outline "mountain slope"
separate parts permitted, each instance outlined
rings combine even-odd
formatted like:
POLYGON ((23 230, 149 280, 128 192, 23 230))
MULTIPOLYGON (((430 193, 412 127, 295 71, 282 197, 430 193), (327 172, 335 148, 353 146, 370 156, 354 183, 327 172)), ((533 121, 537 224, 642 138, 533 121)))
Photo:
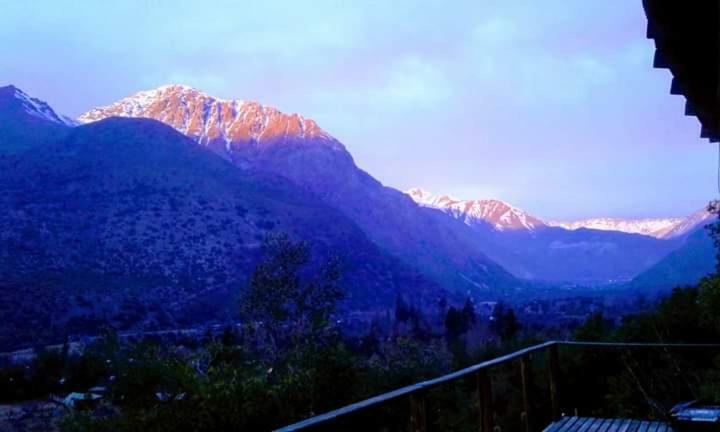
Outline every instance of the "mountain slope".
MULTIPOLYGON (((364 310, 390 305, 400 292, 420 304, 433 301, 444 292, 438 285, 380 249, 348 218, 282 177, 249 170, 242 170, 161 123, 151 120, 114 118, 71 129, 67 134, 42 143, 42 150, 0 157, 0 258, 0 346, 5 348, 20 340, 54 340, 66 333, 91 332, 108 323, 119 328, 152 328, 191 324, 213 317, 234 316, 234 300, 260 256, 259 243, 269 231, 280 231, 310 242, 316 255, 340 254, 347 266, 343 283, 347 296, 344 306, 364 310)), ((0 117, 0 133, 10 124, 0 117)))
POLYGON ((67 133, 74 123, 62 116, 57 114, 48 104, 38 99, 29 96, 19 89, 13 86, 0 87, 0 118, 4 121, 0 131, 0 155, 18 153, 49 140, 53 140, 67 133))
POLYGON ((86 123, 111 116, 144 117, 162 121, 241 167, 282 176, 321 199, 325 203, 341 212, 357 224, 370 239, 380 247, 454 292, 496 296, 505 294, 507 288, 518 286, 518 281, 487 257, 464 225, 432 209, 421 208, 401 192, 386 187, 356 166, 351 156, 340 143, 311 121, 294 114, 290 116, 254 103, 216 99, 184 86, 165 86, 158 89, 139 93, 106 107, 94 109, 79 118, 86 123))
POLYGON ((671 229, 664 233, 663 238, 672 238, 685 236, 700 228, 716 219, 716 215, 703 208, 694 213, 673 226, 671 229))
POLYGON ((588 284, 603 284, 629 280, 652 266, 677 247, 677 242, 670 240, 662 240, 642 235, 611 231, 580 229, 572 231, 553 227, 547 227, 531 233, 518 231, 505 233, 480 233, 481 237, 495 242, 496 247, 490 256, 518 276, 557 282, 566 282, 588 284))
POLYGON ((700 279, 714 272, 716 268, 717 252, 706 226, 717 221, 717 216, 706 209, 701 209, 684 219, 665 234, 666 238, 680 242, 680 246, 655 265, 632 280, 628 286, 635 289, 665 289, 679 286, 696 284, 700 279))
POLYGON ((652 267, 636 277, 630 282, 629 287, 634 289, 653 290, 667 289, 680 286, 694 285, 704 277, 714 272, 717 252, 711 239, 705 229, 699 227, 688 235, 683 245, 673 251, 652 267))

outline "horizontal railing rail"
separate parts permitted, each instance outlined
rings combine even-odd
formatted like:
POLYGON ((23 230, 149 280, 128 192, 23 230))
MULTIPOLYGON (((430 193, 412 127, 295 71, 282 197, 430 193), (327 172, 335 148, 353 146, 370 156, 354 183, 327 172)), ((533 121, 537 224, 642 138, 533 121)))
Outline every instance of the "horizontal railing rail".
POLYGON ((413 384, 339 408, 278 429, 275 432, 288 432, 309 430, 317 426, 328 425, 335 421, 348 416, 390 403, 406 396, 411 400, 410 423, 414 431, 425 431, 424 418, 424 394, 427 390, 468 377, 477 377, 478 393, 480 401, 480 430, 489 432, 491 428, 491 416, 490 407, 492 394, 490 381, 485 372, 490 368, 516 360, 520 360, 523 396, 525 430, 530 432, 528 391, 530 371, 530 355, 539 352, 548 352, 552 417, 555 421, 560 418, 560 412, 557 394, 557 378, 559 367, 558 347, 562 346, 599 349, 624 349, 647 348, 682 349, 702 349, 715 348, 720 349, 720 344, 641 343, 586 342, 578 341, 549 341, 516 351, 512 353, 479 363, 445 375, 413 384))

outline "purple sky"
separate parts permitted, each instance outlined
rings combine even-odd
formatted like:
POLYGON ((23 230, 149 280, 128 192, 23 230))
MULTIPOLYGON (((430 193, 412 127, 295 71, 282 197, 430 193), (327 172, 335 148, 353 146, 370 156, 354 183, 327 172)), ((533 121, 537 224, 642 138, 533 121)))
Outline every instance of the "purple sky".
POLYGON ((346 1, 199 2, 169 1, 58 1, 6 2, 0 15, 0 85, 13 83, 71 117, 144 89, 170 83, 188 84, 218 97, 252 100, 311 117, 348 147, 360 166, 388 185, 402 189, 417 186, 463 198, 499 198, 547 219, 570 219, 595 216, 645 217, 687 215, 716 197, 717 147, 700 140, 697 119, 683 116, 684 98, 669 95, 670 72, 652 68, 653 44, 645 38, 645 17, 640 0, 535 0, 519 1, 483 0, 423 2, 418 0, 346 1))

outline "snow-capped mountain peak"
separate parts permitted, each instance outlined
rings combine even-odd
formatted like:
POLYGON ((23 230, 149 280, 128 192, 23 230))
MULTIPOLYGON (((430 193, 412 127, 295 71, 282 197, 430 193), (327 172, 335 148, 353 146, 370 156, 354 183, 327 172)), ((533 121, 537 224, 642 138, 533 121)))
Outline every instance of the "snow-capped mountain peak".
POLYGON ((717 216, 704 208, 684 218, 645 218, 633 219, 611 218, 594 218, 570 222, 556 221, 546 222, 550 226, 554 226, 572 230, 583 228, 599 230, 616 231, 646 235, 663 239, 677 237, 684 235, 694 230, 711 222, 717 216))
POLYGON ((421 188, 412 188, 405 192, 416 202, 422 206, 441 208, 446 206, 454 202, 458 202, 462 200, 449 195, 435 195, 428 191, 421 188))
POLYGON ((415 188, 405 191, 418 205, 439 209, 447 213, 471 226, 480 223, 485 223, 499 231, 522 230, 533 231, 541 227, 556 227, 568 230, 577 230, 582 228, 596 230, 621 232, 644 235, 662 239, 682 236, 711 221, 716 216, 703 209, 685 218, 646 218, 630 219, 603 217, 572 221, 543 221, 530 215, 526 212, 502 201, 489 199, 479 200, 463 200, 447 195, 437 195, 420 188, 415 188))
POLYGON ((68 118, 57 113, 45 102, 39 99, 31 97, 17 87, 11 85, 11 86, 6 87, 6 90, 11 92, 13 97, 21 104, 25 112, 31 116, 52 122, 68 126, 74 126, 78 123, 68 118))
POLYGON ((658 238, 662 238, 679 223, 684 220, 681 218, 651 218, 629 219, 603 217, 599 218, 593 218, 575 221, 548 221, 547 224, 551 226, 560 227, 570 230, 576 230, 582 228, 607 231, 616 231, 646 235, 658 238))
POLYGON ((664 232, 662 237, 665 238, 679 237, 693 231, 697 228, 709 224, 718 217, 704 208, 696 212, 686 218, 682 219, 668 230, 664 232))
POLYGON ((471 226, 480 223, 488 224, 498 231, 513 230, 525 230, 532 231, 545 225, 542 221, 530 215, 524 211, 499 200, 463 200, 446 195, 435 195, 425 190, 418 188, 414 188, 405 192, 419 205, 440 209, 471 226))
POLYGON ((203 145, 232 154, 241 148, 254 147, 261 148, 275 144, 282 144, 290 141, 311 142, 328 146, 338 149, 343 149, 341 144, 317 125, 314 121, 297 114, 285 114, 274 108, 248 101, 220 99, 188 86, 172 84, 140 92, 107 106, 93 109, 77 118, 82 123, 88 123, 114 116, 151 118, 167 124, 203 145))

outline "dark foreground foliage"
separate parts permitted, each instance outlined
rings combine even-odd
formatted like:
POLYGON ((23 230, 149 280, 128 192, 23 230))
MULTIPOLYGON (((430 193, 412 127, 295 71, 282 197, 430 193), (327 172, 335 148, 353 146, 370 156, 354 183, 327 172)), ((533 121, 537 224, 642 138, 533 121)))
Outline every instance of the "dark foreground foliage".
MULTIPOLYGON (((315 279, 302 273, 311 260, 305 245, 281 236, 269 239, 267 259, 255 273, 239 310, 249 323, 242 328, 229 327, 222 334, 195 341, 120 343, 112 332, 78 355, 67 350, 40 352, 30 367, 5 368, 0 375, 0 403, 40 398, 72 391, 84 391, 96 384, 106 385, 109 391, 102 409, 77 410, 60 421, 62 431, 267 431, 375 395, 537 343, 549 336, 540 331, 523 328, 510 307, 499 304, 491 316, 478 317, 471 301, 454 306, 441 299, 437 318, 429 317, 399 297, 391 327, 374 326, 360 339, 340 335, 332 314, 339 295, 337 262, 331 260, 315 279), (267 287, 279 295, 268 295, 267 287)), ((566 347, 561 350, 560 400, 563 412, 592 416, 622 416, 638 418, 663 418, 674 403, 698 398, 720 401, 720 353, 710 351, 636 350, 607 351, 566 347)), ((620 322, 595 314, 574 332, 574 339, 589 341, 679 342, 717 342, 720 338, 720 277, 708 277, 697 287, 677 289, 649 312, 626 317, 620 322)), ((437 388, 427 393, 429 431, 477 431, 478 403, 474 382, 467 380, 437 388)), ((522 403, 518 363, 512 363, 492 369, 494 423, 503 430, 521 430, 522 403)), ((408 430, 409 401, 400 400, 339 421, 323 430, 372 431, 408 430)), ((533 357, 531 421, 538 428, 550 422, 546 356, 533 357)))

